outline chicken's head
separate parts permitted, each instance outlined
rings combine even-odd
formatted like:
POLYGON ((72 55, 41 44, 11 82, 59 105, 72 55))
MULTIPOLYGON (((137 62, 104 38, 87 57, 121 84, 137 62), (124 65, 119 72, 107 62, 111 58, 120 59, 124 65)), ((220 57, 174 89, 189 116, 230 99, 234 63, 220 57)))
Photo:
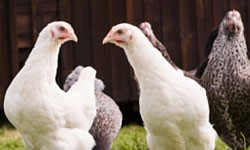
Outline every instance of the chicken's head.
POLYGON ((241 16, 239 12, 235 10, 231 10, 233 11, 229 11, 224 18, 221 24, 221 30, 222 30, 228 35, 236 35, 243 32, 244 28, 242 21, 241 16))
POLYGON ((142 22, 139 26, 139 27, 148 39, 151 39, 153 34, 152 28, 150 23, 146 22, 142 22))
POLYGON ((77 42, 77 36, 75 34, 73 29, 69 23, 62 21, 55 21, 50 23, 43 29, 44 30, 40 32, 39 36, 44 39, 51 38, 51 40, 61 44, 67 41, 73 40, 73 41, 77 42))
POLYGON ((133 26, 126 23, 122 23, 117 25, 112 27, 112 28, 103 40, 103 44, 108 43, 112 43, 116 45, 121 47, 125 47, 130 44, 133 40, 132 41, 133 37, 133 26))

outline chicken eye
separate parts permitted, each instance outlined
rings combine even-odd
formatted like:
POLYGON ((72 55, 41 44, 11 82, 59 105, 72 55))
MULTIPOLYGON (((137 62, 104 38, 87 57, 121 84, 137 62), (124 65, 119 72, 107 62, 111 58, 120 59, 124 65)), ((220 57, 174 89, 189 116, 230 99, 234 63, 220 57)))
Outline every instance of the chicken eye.
POLYGON ((120 35, 124 32, 121 30, 119 30, 116 32, 120 35))
POLYGON ((65 27, 61 26, 59 28, 60 31, 65 31, 65 27))

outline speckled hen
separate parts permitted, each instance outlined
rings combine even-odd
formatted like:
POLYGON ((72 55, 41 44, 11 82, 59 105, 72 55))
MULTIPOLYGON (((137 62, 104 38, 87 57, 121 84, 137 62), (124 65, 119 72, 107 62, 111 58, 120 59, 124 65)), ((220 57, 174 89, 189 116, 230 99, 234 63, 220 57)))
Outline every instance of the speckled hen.
MULTIPOLYGON (((97 115, 89 132, 91 133, 94 138, 96 142, 96 147, 95 145, 94 150, 109 150, 122 125, 122 114, 119 108, 119 107, 112 98, 111 98, 103 92, 104 88, 104 84, 101 80, 96 78, 95 81, 95 89, 96 103, 96 107, 97 115)), ((64 91, 68 91, 73 84, 77 81, 80 75, 81 70, 85 67, 79 66, 73 70, 71 74, 69 74, 64 84, 64 91)))
POLYGON ((240 13, 236 10, 232 10, 227 13, 220 24, 218 36, 214 42, 212 50, 210 54, 207 66, 201 78, 201 84, 206 88, 210 106, 210 114, 211 122, 221 138, 230 146, 234 149, 240 150, 243 149, 243 138, 241 134, 242 132, 246 138, 247 145, 250 145, 250 74, 250 63, 247 54, 247 48, 244 33, 244 28, 240 13))

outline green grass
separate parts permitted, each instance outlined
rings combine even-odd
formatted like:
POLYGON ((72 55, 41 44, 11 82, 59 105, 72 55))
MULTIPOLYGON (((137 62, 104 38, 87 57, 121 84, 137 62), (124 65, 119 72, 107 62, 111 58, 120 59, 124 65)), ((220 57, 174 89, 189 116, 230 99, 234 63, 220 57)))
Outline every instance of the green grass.
MULTIPOLYGON (((145 136, 146 138, 146 133, 143 127, 138 125, 127 125, 129 126, 124 126, 120 131, 112 146, 111 150, 146 150, 147 148, 146 141, 145 136)), ((0 128, 0 150, 25 150, 22 139, 21 138, 19 133, 14 128, 9 125, 5 125, 1 127, 0 128)), ((217 140, 216 142, 216 146, 215 150, 231 150, 229 147, 224 144, 221 140, 217 140)), ((250 150, 250 148, 247 149, 250 150)))
POLYGON ((20 136, 19 132, 9 125, 5 125, 0 128, 0 150, 25 150, 22 140, 20 136))
POLYGON ((219 139, 218 138, 216 142, 216 146, 215 150, 233 150, 227 146, 227 145, 223 143, 224 142, 219 139))
POLYGON ((128 125, 130 126, 126 126, 121 129, 112 146, 111 150, 146 150, 147 148, 146 139, 146 133, 143 127, 136 125, 128 125))
MULTIPOLYGON (((145 150, 147 149, 146 138, 145 140, 146 134, 146 132, 142 126, 134 125, 128 125, 130 126, 126 126, 121 129, 120 132, 115 140, 111 149, 112 150, 145 150)), ((215 150, 233 150, 231 149, 219 139, 216 142, 216 146, 215 150)))

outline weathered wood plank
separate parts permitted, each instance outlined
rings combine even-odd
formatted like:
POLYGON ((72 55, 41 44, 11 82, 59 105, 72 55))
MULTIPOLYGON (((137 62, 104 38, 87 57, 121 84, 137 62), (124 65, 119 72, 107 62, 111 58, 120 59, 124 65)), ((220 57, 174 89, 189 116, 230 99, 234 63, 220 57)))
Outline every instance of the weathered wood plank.
MULTIPOLYGON (((62 86, 66 78, 69 73, 73 68, 73 49, 74 51, 73 45, 76 44, 72 42, 68 42, 64 44, 63 44, 61 48, 61 51, 59 57, 58 71, 57 76, 57 80, 60 86, 62 86)), ((59 20, 62 20, 67 22, 71 24, 73 27, 74 28, 72 15, 72 9, 74 9, 72 6, 72 1, 66 0, 59 0, 58 3, 58 16, 59 20)))
POLYGON ((90 5, 91 13, 91 40, 93 56, 93 64, 97 71, 97 78, 98 76, 101 80, 102 79, 106 86, 105 91, 107 94, 112 96, 112 89, 113 91, 111 80, 112 82, 111 71, 111 61, 109 45, 102 45, 102 41, 104 37, 110 29, 108 17, 109 12, 108 7, 108 0, 101 0, 103 1, 95 0, 91 0, 90 5))
POLYGON ((37 14, 38 0, 31 0, 31 16, 32 32, 32 43, 34 44, 36 40, 38 35, 37 26, 37 14))
POLYGON ((178 1, 169 1, 163 0, 161 1, 162 17, 161 15, 162 23, 162 27, 163 43, 166 47, 168 51, 170 56, 175 64, 180 67, 181 67, 182 63, 181 49, 180 44, 180 36, 179 21, 179 12, 176 10, 179 10, 179 5, 178 1))
MULTIPOLYGON (((16 4, 13 4, 10 6, 14 7, 15 5, 16 9, 16 27, 18 28, 13 29, 15 30, 16 29, 17 39, 17 48, 28 48, 32 46, 32 38, 31 15, 31 0, 15 0, 16 4)), ((12 9, 11 11, 13 11, 12 9)))
MULTIPOLYGON (((214 21, 212 20, 214 20, 213 15, 213 4, 211 0, 204 0, 205 10, 205 14, 206 22, 205 26, 206 30, 206 41, 207 41, 208 36, 212 29, 216 27, 217 26, 219 25, 214 25, 214 21)), ((204 52, 204 55, 208 54, 206 53, 208 52, 204 52)), ((197 13, 199 13, 198 11, 197 13)), ((205 45, 204 46, 205 48, 205 45)))
POLYGON ((9 28, 7 28, 7 31, 9 31, 9 36, 10 45, 11 59, 10 57, 11 63, 11 74, 13 78, 16 75, 20 68, 19 63, 19 53, 17 45, 17 24, 16 19, 17 21, 16 8, 16 0, 9 0, 8 3, 8 22, 9 28))
MULTIPOLYGON (((114 99, 118 102, 125 102, 130 99, 129 74, 129 65, 127 61, 127 59, 122 49, 112 45, 113 46, 110 46, 111 59, 111 63, 112 87, 112 95, 114 99)), ((112 26, 122 22, 126 22, 126 10, 124 6, 125 4, 125 0, 119 0, 121 1, 113 0, 109 0, 109 22, 110 26, 112 26)))
POLYGON ((30 13, 31 11, 30 7, 31 3, 31 0, 16 0, 16 6, 17 6, 16 10, 17 14, 22 13, 30 13))
POLYGON ((194 24, 196 21, 196 16, 195 9, 196 9, 194 0, 184 1, 180 0, 179 3, 179 16, 181 43, 180 42, 182 57, 182 66, 183 68, 188 70, 193 69, 198 66, 198 60, 199 58, 197 48, 197 37, 195 33, 196 33, 196 27, 194 24))
POLYGON ((1 0, 0 3, 0 44, 0 111, 3 107, 2 103, 3 105, 4 95, 6 90, 10 82, 11 78, 11 71, 12 73, 11 64, 11 59, 9 48, 10 43, 11 43, 9 39, 10 39, 10 37, 8 33, 8 4, 7 0, 1 0))
POLYGON ((213 5, 213 11, 212 9, 213 15, 214 26, 218 26, 228 10, 229 10, 229 4, 228 0, 214 0, 212 1, 211 1, 213 5))
POLYGON ((129 24, 130 23, 134 25, 138 25, 140 22, 144 21, 143 12, 143 0, 135 0, 137 1, 131 0, 127 0, 126 3, 127 16, 127 20, 129 24))
MULTIPOLYGON (((133 1, 134 0, 130 0, 126 1, 127 22, 132 24, 136 26, 143 21, 144 21, 143 10, 143 0, 139 0, 133 1)), ((137 83, 135 82, 133 69, 130 66, 129 71, 129 75, 130 77, 129 82, 131 93, 130 99, 133 101, 138 101, 138 90, 137 83)))
POLYGON ((162 30, 161 10, 161 1, 159 0, 144 0, 144 15, 145 21, 148 21, 151 25, 155 34, 160 41, 162 41, 162 32, 161 28, 162 30))
POLYGON ((44 26, 53 21, 55 21, 59 20, 59 10, 58 3, 61 1, 55 0, 36 0, 37 2, 37 7, 36 14, 34 19, 36 19, 36 29, 38 33, 44 28, 44 26))
POLYGON ((93 57, 91 43, 91 31, 90 12, 90 1, 88 0, 74 0, 76 1, 72 1, 73 12, 73 16, 74 27, 76 34, 78 37, 78 43, 76 44, 74 44, 74 65, 76 66, 81 65, 85 66, 94 64, 93 63, 93 57))
POLYGON ((196 41, 197 45, 198 59, 200 63, 204 58, 204 49, 207 37, 206 30, 206 24, 208 24, 208 20, 206 16, 206 9, 205 0, 195 0, 196 16, 196 26, 197 42, 196 41))

